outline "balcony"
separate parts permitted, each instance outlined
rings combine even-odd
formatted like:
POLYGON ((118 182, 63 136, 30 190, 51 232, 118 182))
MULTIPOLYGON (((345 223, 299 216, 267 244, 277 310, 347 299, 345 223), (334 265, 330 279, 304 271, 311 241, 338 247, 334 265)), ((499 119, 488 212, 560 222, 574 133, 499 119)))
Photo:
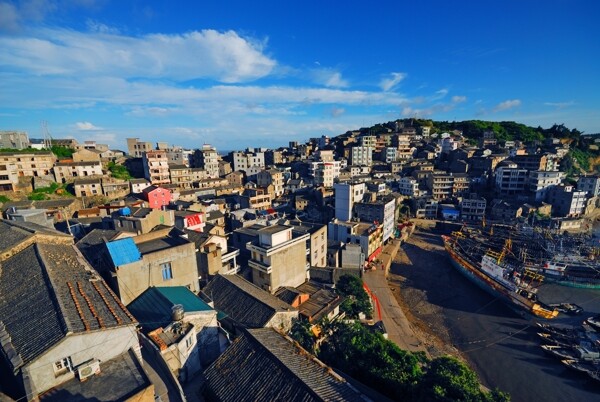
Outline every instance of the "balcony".
POLYGON ((248 264, 250 267, 258 270, 265 273, 270 274, 272 273, 272 266, 255 260, 250 260, 249 259, 248 264))

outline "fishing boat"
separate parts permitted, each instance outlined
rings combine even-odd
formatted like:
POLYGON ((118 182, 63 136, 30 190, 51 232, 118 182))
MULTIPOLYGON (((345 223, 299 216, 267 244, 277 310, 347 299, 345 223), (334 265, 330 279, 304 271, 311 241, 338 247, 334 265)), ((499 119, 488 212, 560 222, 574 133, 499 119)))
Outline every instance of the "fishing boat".
POLYGON ((560 362, 569 368, 583 373, 596 372, 600 369, 600 360, 594 360, 584 361, 573 359, 565 359, 560 362))
POLYGON ((555 308, 561 313, 562 313, 569 315, 578 315, 582 313, 583 312, 583 308, 573 303, 560 303, 556 304, 549 304, 549 306, 555 308))
POLYGON ((571 347, 566 347, 555 345, 541 345, 542 349, 546 352, 562 360, 568 359, 566 360, 593 361, 600 359, 600 351, 596 347, 591 344, 582 342, 579 346, 571 347))
POLYGON ((587 318, 585 322, 592 327, 597 330, 600 330, 600 315, 598 315, 591 317, 587 318))
POLYGON ((446 250, 454 267, 463 275, 485 291, 495 297, 500 297, 512 307, 516 307, 543 318, 550 319, 558 316, 558 310, 554 309, 539 301, 537 295, 537 289, 530 285, 533 280, 542 280, 541 276, 533 273, 521 271, 504 259, 504 251, 500 253, 489 250, 482 252, 477 238, 470 239, 460 232, 453 232, 453 236, 442 236, 446 250), (527 277, 531 278, 529 283, 527 277))

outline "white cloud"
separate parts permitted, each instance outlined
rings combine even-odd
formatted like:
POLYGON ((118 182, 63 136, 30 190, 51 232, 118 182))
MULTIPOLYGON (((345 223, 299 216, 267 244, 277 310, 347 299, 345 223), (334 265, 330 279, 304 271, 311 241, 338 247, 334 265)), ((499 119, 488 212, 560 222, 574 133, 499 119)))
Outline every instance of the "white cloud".
POLYGON ((320 69, 316 70, 313 70, 311 74, 314 81, 319 84, 327 87, 336 88, 345 88, 349 85, 348 81, 342 78, 342 74, 340 72, 330 69, 320 69))
POLYGON ((250 81, 269 75, 276 65, 275 61, 263 53, 263 44, 241 37, 234 31, 220 32, 213 30, 195 31, 183 34, 150 34, 137 37, 105 32, 84 33, 65 29, 51 28, 36 30, 35 35, 26 37, 0 37, 0 46, 3 50, 0 54, 0 66, 36 75, 76 76, 113 76, 127 79, 141 77, 152 79, 168 79, 178 81, 206 78, 228 83, 236 83, 250 81))
POLYGON ((387 92, 395 88, 400 82, 406 78, 407 74, 405 73, 397 72, 393 72, 389 78, 385 78, 381 80, 379 85, 382 90, 387 92))
POLYGON ((461 103, 466 102, 467 98, 466 96, 453 96, 451 99, 453 103, 461 103))
POLYGON ((95 131, 104 130, 100 127, 96 126, 90 122, 78 122, 74 124, 74 125, 77 130, 84 131, 95 131))
POLYGON ((494 107, 493 112, 497 112, 515 108, 521 105, 521 101, 518 99, 515 99, 511 100, 507 100, 500 103, 494 107))

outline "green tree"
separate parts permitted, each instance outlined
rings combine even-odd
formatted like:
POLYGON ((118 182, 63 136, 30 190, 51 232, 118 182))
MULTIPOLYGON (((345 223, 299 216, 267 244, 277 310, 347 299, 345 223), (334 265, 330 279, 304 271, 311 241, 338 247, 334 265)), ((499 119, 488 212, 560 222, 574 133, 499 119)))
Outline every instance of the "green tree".
POLYGON ((112 161, 107 164, 108 169, 111 173, 114 178, 125 180, 130 180, 132 177, 130 173, 126 167, 122 165, 116 164, 116 163, 112 161))
POLYGON ((360 278, 350 275, 342 275, 336 285, 336 291, 342 296, 346 298, 340 307, 340 308, 344 313, 353 318, 357 318, 360 312, 364 313, 368 317, 372 317, 373 309, 370 298, 364 289, 362 280, 360 278))
POLYGON ((310 352, 314 353, 315 349, 315 341, 316 339, 310 328, 311 326, 309 322, 304 320, 296 320, 292 327, 289 335, 296 341, 305 349, 310 352))
POLYGON ((74 150, 70 148, 62 146, 53 145, 51 148, 52 153, 55 155, 59 158, 71 158, 74 152, 74 150))

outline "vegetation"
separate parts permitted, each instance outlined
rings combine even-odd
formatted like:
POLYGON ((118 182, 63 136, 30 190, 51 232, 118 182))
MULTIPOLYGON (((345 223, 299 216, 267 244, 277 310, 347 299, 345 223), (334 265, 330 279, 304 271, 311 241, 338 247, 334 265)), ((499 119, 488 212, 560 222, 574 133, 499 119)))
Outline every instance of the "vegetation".
POLYGON ((124 166, 111 161, 112 162, 109 162, 107 166, 113 177, 117 179, 128 180, 130 180, 132 177, 130 173, 126 167, 124 166))
POLYGON ((68 147, 54 145, 52 146, 51 147, 51 151, 59 158, 71 158, 74 152, 74 150, 68 147))
POLYGON ((3 203, 1 204, 8 202, 12 200, 8 197, 4 195, 0 195, 0 203, 3 203))
MULTIPOLYGON (((317 352, 319 359, 395 400, 408 401, 441 401, 505 402, 510 400, 508 395, 497 390, 489 392, 481 390, 476 374, 466 365, 453 357, 441 357, 430 360, 421 352, 414 353, 402 350, 398 346, 384 338, 381 333, 372 331, 359 323, 349 324, 336 322, 327 326, 328 337, 317 352)), ((292 336, 298 332, 292 331, 292 336)))
POLYGON ((336 286, 336 291, 342 296, 346 298, 340 307, 341 311, 351 318, 358 318, 360 312, 364 313, 368 318, 372 317, 373 309, 369 296, 363 288, 363 283, 361 279, 350 275, 342 275, 336 286))
POLYGON ((50 198, 49 195, 54 194, 62 195, 67 196, 72 196, 72 194, 67 191, 67 186, 64 184, 52 183, 50 186, 37 188, 27 197, 30 200, 40 201, 41 200, 46 200, 50 198))

